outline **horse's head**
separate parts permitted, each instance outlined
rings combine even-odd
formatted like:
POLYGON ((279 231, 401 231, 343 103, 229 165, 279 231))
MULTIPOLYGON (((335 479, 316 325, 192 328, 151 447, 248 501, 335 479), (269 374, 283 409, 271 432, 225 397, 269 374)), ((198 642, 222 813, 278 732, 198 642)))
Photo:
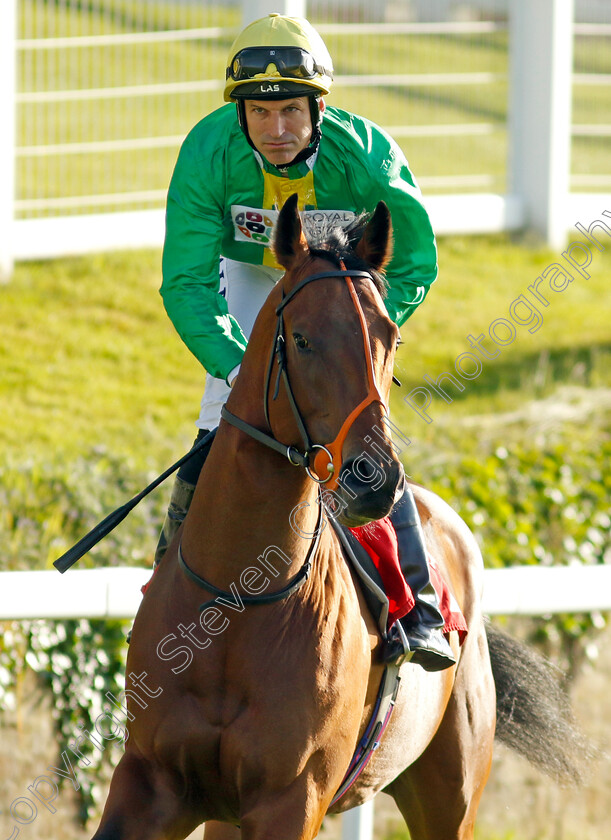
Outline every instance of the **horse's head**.
POLYGON ((275 297, 276 335, 266 386, 266 414, 275 439, 309 448, 309 471, 312 478, 321 483, 330 507, 344 524, 359 525, 388 514, 402 485, 403 470, 387 434, 385 423, 395 354, 399 333, 384 307, 385 283, 380 273, 390 258, 392 247, 392 229, 389 211, 381 201, 369 221, 361 220, 346 231, 336 227, 321 234, 310 245, 304 234, 295 195, 287 201, 278 217, 274 245, 275 257, 286 270, 275 297))

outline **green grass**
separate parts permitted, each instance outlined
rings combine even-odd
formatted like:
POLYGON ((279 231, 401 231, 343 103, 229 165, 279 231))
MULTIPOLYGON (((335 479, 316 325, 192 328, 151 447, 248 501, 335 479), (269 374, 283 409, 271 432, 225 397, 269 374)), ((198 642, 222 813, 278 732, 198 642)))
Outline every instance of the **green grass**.
POLYGON ((147 462, 163 464, 175 452, 179 455, 193 436, 193 427, 204 373, 181 343, 166 316, 158 290, 160 279, 160 255, 152 251, 18 265, 12 284, 0 288, 4 327, 0 341, 0 398, 3 408, 0 449, 13 458, 53 456, 69 458, 99 445, 135 459, 142 465, 147 462))
MULTIPOLYGON (((0 458, 56 458, 68 460, 101 445, 117 455, 132 458, 137 465, 162 468, 191 442, 203 383, 203 371, 181 342, 167 318, 157 289, 160 281, 160 258, 158 252, 144 251, 18 265, 12 283, 0 288, 3 329, 0 334, 0 402, 3 408, 0 430, 0 458)), ((398 366, 404 389, 394 394, 393 414, 405 432, 431 441, 444 424, 465 416, 514 410, 533 399, 545 397, 562 386, 608 387, 610 383, 608 316, 604 304, 611 267, 611 249, 594 255, 590 280, 578 279, 551 301, 539 331, 531 335, 525 327, 516 327, 517 339, 494 360, 484 363, 482 374, 448 405, 436 397, 430 410, 435 422, 428 425, 403 403, 401 396, 422 383, 425 372, 434 378, 444 371, 453 371, 455 357, 468 350, 467 335, 485 332, 494 319, 508 316, 508 306, 555 257, 551 252, 521 246, 506 236, 441 239, 440 246, 440 277, 416 315, 405 324, 398 366), (548 358, 542 375, 540 358, 548 358)))
MULTIPOLYGON (((527 289, 558 256, 546 249, 524 248, 510 237, 501 235, 493 237, 443 237, 439 244, 439 277, 425 302, 406 326, 399 362, 408 369, 408 383, 417 382, 425 372, 433 375, 435 368, 449 369, 457 355, 471 349, 466 339, 470 333, 487 332, 491 322, 500 318, 509 318, 509 306, 518 295, 523 294, 532 299, 527 289), (417 369, 408 359, 417 353, 417 369), (434 340, 435 334, 443 337, 441 344, 434 340)), ((543 322, 536 332, 530 333, 527 326, 516 326, 517 339, 492 363, 487 366, 489 370, 515 364, 517 360, 526 361, 546 349, 570 351, 583 346, 595 347, 609 341, 611 333, 607 316, 601 303, 607 292, 611 260, 608 248, 604 253, 596 251, 589 269, 591 279, 576 278, 565 291, 558 293, 548 292, 549 306, 538 305, 543 322)))
POLYGON ((496 436, 505 443, 531 441, 560 412, 559 403, 565 403, 566 424, 570 425, 582 410, 588 418, 579 434, 590 428, 594 448, 601 428, 608 422, 608 405, 597 408, 598 394, 611 386, 611 331, 602 301, 606 298, 611 267, 611 249, 596 253, 589 268, 591 279, 577 278, 562 293, 549 293, 549 307, 539 307, 543 323, 532 335, 527 327, 514 324, 517 338, 492 360, 482 359, 482 373, 470 381, 458 376, 455 361, 460 354, 473 351, 467 337, 485 334, 484 348, 492 349, 487 333, 492 322, 501 318, 510 320, 509 305, 522 293, 529 299, 528 287, 558 257, 548 250, 520 244, 507 236, 442 238, 439 244, 440 276, 424 303, 403 328, 403 342, 397 361, 397 371, 404 388, 394 395, 392 410, 398 424, 414 441, 408 458, 420 480, 426 480, 427 462, 444 452, 472 450, 483 435, 496 436), (433 398, 427 412, 433 421, 428 423, 402 399, 416 387, 427 387, 433 398), (465 388, 461 391, 446 382, 445 391, 453 402, 447 403, 424 380, 425 374, 436 381, 443 372, 451 373, 465 388))

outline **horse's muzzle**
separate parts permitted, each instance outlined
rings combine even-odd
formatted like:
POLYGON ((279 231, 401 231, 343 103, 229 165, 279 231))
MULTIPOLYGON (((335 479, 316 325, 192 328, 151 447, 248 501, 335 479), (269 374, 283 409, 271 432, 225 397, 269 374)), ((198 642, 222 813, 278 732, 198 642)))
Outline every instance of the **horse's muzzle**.
POLYGON ((339 483, 335 493, 338 503, 337 521, 349 527, 356 527, 381 518, 389 514, 394 504, 400 496, 403 486, 404 472, 401 463, 393 460, 390 464, 384 461, 377 461, 368 456, 362 455, 347 459, 342 465, 339 483))

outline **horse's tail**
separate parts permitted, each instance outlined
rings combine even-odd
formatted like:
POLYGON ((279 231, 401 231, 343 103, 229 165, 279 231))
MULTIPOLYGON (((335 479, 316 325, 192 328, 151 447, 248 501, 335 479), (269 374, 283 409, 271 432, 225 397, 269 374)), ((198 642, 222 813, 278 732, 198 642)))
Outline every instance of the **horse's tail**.
POLYGON ((567 692, 561 681, 561 674, 552 663, 487 622, 486 628, 492 667, 496 688, 497 714, 496 738, 525 758, 532 764, 561 785, 578 785, 584 782, 590 762, 596 756, 597 750, 580 731, 575 722, 567 692))

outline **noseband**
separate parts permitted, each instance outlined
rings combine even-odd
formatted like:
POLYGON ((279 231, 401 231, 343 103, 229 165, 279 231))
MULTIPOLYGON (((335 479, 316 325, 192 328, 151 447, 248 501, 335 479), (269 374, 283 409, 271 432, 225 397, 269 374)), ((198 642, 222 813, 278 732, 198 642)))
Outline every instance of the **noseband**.
POLYGON ((337 486, 342 460, 343 444, 356 418, 373 402, 379 402, 387 413, 388 408, 377 386, 373 364, 369 333, 365 316, 352 281, 356 277, 372 279, 371 274, 365 271, 347 271, 342 261, 342 270, 319 273, 307 277, 298 283, 288 294, 284 294, 276 310, 277 324, 265 380, 264 401, 265 418, 270 428, 269 405, 269 394, 275 358, 278 367, 272 400, 278 397, 281 378, 284 384, 290 406, 303 442, 303 451, 293 446, 285 445, 234 415, 223 406, 220 415, 228 422, 262 443, 286 456, 291 464, 305 468, 309 476, 317 483, 327 485, 327 489, 332 490, 337 486), (368 389, 367 395, 347 416, 334 440, 327 444, 313 443, 295 399, 288 374, 284 317, 284 309, 306 285, 314 281, 338 276, 344 279, 358 315, 362 334, 367 371, 368 389))

